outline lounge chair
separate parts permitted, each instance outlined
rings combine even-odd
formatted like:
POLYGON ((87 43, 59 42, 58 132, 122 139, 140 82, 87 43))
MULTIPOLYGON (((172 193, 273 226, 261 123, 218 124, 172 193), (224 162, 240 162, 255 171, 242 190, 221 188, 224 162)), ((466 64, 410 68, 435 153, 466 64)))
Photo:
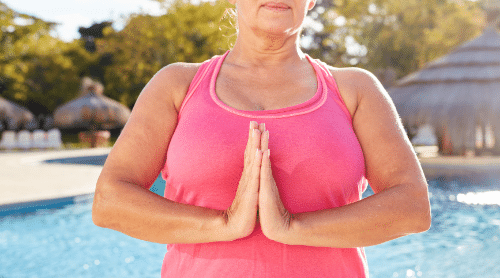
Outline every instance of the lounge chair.
POLYGON ((42 149, 48 148, 47 147, 48 143, 47 136, 47 132, 38 129, 33 132, 33 148, 42 149))
POLYGON ((5 131, 2 133, 2 137, 0 143, 0 149, 5 149, 9 150, 13 149, 17 147, 16 132, 14 131, 5 131))
POLYGON ((55 128, 53 128, 47 132, 47 148, 58 148, 56 149, 62 148, 63 144, 62 145, 61 133, 59 129, 55 128))
POLYGON ((31 132, 27 130, 20 130, 17 136, 17 148, 24 149, 22 150, 27 150, 33 148, 33 140, 31 132))

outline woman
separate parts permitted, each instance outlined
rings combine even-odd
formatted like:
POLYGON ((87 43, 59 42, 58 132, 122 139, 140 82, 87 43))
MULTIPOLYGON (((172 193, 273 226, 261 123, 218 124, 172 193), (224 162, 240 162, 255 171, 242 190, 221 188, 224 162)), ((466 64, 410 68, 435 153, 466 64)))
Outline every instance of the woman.
POLYGON ((172 64, 159 71, 146 86, 137 101, 131 116, 109 156, 97 184, 93 210, 93 221, 99 226, 110 228, 143 240, 169 244, 162 269, 162 277, 368 277, 363 247, 380 243, 405 235, 427 230, 430 225, 430 212, 426 181, 389 97, 380 84, 370 73, 359 69, 339 69, 328 66, 303 54, 299 48, 299 36, 305 15, 315 5, 314 0, 263 1, 245 0, 229 0, 236 5, 239 32, 234 48, 222 56, 217 56, 201 64, 172 64), (147 191, 160 172, 166 180, 165 199, 147 191), (368 182, 376 194, 360 201, 360 197, 368 182))

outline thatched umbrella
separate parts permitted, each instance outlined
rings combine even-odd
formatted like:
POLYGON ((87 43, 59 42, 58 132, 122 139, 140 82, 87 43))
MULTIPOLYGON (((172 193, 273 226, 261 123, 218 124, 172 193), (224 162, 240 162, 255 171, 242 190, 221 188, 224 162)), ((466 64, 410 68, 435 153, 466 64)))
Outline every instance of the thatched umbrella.
POLYGON ((57 108, 54 113, 54 117, 55 125, 62 129, 73 129, 96 130, 103 129, 105 130, 123 128, 130 115, 130 110, 125 106, 116 101, 109 98, 103 95, 103 87, 100 83, 92 81, 90 78, 83 78, 81 91, 79 97, 57 108))
POLYGON ((482 151, 486 150, 491 153, 500 153, 500 36, 492 26, 485 29, 482 35, 468 42, 457 48, 448 55, 428 64, 425 68, 402 79, 389 92, 395 103, 405 125, 411 129, 427 124, 432 125, 436 131, 441 153, 459 155, 471 151, 482 151))
POLYGON ((21 106, 7 100, 1 97, 0 98, 0 122, 8 125, 3 127, 3 129, 8 129, 12 130, 22 128, 27 125, 35 119, 34 115, 27 109, 21 106))
POLYGON ((103 87, 100 83, 93 81, 89 78, 84 78, 82 81, 81 91, 79 97, 57 108, 54 113, 54 124, 61 129, 88 130, 85 132, 80 132, 79 137, 81 142, 88 142, 93 147, 107 144, 110 134, 107 130, 122 128, 125 124, 129 117, 131 112, 127 107, 103 95, 103 87))

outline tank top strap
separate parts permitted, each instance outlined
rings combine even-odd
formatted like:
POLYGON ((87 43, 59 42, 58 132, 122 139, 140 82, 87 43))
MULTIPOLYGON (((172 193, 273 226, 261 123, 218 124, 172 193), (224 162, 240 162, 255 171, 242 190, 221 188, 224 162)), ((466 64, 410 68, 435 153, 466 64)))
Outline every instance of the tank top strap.
POLYGON ((331 93, 332 94, 328 94, 335 100, 346 115, 352 124, 352 118, 348 109, 340 93, 337 83, 328 67, 328 65, 322 61, 318 59, 311 59, 313 58, 309 59, 314 62, 318 67, 320 69, 320 73, 325 81, 326 85, 331 93))
MULTIPOLYGON (((313 66, 316 72, 318 81, 318 94, 308 101, 297 106, 274 110, 258 111, 240 111, 226 106, 221 103, 215 95, 211 95, 213 101, 223 108, 231 110, 232 113, 240 113, 245 112, 244 116, 261 117, 265 118, 284 117, 306 113, 313 111, 320 107, 324 103, 326 98, 331 97, 337 104, 345 114, 351 124, 352 118, 340 93, 336 82, 327 65, 319 59, 314 59, 305 54, 313 66), (300 105, 301 111, 287 111, 292 109, 296 110, 300 105), (264 112, 267 115, 259 115, 264 112), (273 115, 277 113, 281 115, 273 115)), ((214 85, 216 76, 221 67, 221 63, 229 52, 228 50, 225 54, 215 56, 201 64, 190 85, 187 93, 182 103, 179 113, 179 119, 185 107, 195 92, 200 88, 205 88, 210 95, 215 93, 210 91, 214 85)))
POLYGON ((223 56, 215 56, 210 59, 203 62, 199 68, 192 81, 191 82, 186 95, 183 101, 179 110, 179 117, 184 109, 184 108, 186 104, 192 96, 193 94, 200 85, 205 79, 207 76, 210 80, 210 76, 209 72, 213 71, 214 68, 217 63, 217 61, 223 56))

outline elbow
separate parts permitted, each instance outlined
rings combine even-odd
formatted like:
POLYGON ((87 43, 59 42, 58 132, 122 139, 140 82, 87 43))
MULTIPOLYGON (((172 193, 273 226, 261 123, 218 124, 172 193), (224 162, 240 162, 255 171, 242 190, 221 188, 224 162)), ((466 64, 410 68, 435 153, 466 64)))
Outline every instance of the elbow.
POLYGON ((425 232, 429 230, 431 226, 431 218, 430 211, 425 209, 419 210, 413 209, 410 211, 406 211, 404 217, 403 215, 404 220, 399 223, 396 233, 398 234, 398 237, 408 235, 425 232))
POLYGON ((96 216, 96 214, 93 209, 92 214, 92 220, 94 224, 95 225, 102 228, 106 228, 108 226, 106 226, 104 221, 98 216, 96 216))
MULTIPOLYGON (((404 226, 400 226, 402 232, 404 230, 403 234, 408 234, 421 233, 426 231, 430 229, 432 220, 430 204, 426 186, 424 190, 412 190, 410 194, 406 194, 405 198, 401 199, 402 203, 401 217, 405 220, 401 222, 404 226)), ((415 187, 411 188, 414 189, 415 187)))
POLYGON ((409 234, 426 232, 430 229, 431 225, 431 218, 430 214, 426 214, 428 215, 423 215, 418 217, 412 218, 412 223, 409 225, 412 227, 409 234))
POLYGON ((103 204, 101 202, 100 197, 98 192, 96 191, 95 195, 94 193, 94 198, 92 208, 92 220, 94 224, 95 225, 99 227, 106 228, 105 214, 106 214, 103 208, 103 204))
POLYGON ((419 186, 421 187, 412 186, 413 190, 412 193, 414 194, 409 194, 410 199, 406 200, 408 204, 412 204, 408 208, 407 212, 414 217, 409 217, 411 220, 413 229, 412 233, 419 233, 424 232, 430 229, 432 220, 431 214, 431 210, 428 192, 427 186, 419 186))
POLYGON ((424 232, 430 229, 432 220, 430 205, 428 198, 425 198, 421 203, 420 205, 416 207, 413 213, 414 217, 412 217, 413 228, 413 232, 415 233, 419 233, 424 232))
POLYGON ((110 220, 110 208, 112 201, 110 198, 113 195, 108 192, 104 192, 107 184, 98 181, 95 192, 93 201, 92 210, 92 220, 95 225, 99 227, 106 228, 110 228, 111 223, 110 220))
POLYGON ((92 220, 94 224, 95 225, 99 227, 105 228, 107 227, 105 223, 106 223, 103 219, 102 215, 97 212, 97 210, 95 207, 95 205, 93 205, 92 212, 92 220))
POLYGON ((417 233, 419 233, 427 231, 430 229, 432 220, 430 209, 430 205, 429 208, 425 210, 420 218, 419 224, 417 227, 417 233))

